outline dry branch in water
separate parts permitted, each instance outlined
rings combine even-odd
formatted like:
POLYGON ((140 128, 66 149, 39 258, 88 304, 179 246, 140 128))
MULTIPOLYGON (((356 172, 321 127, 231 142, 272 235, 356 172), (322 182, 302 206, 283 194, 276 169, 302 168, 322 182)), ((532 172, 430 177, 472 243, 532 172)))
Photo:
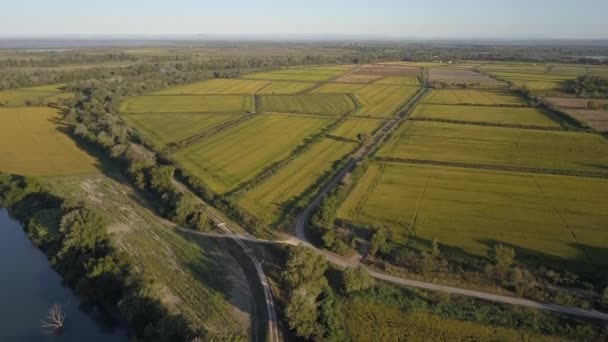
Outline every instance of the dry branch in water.
POLYGON ((50 334, 55 333, 59 331, 63 328, 65 320, 65 314, 63 310, 60 305, 54 304, 50 309, 46 319, 42 321, 42 327, 45 332, 50 334))

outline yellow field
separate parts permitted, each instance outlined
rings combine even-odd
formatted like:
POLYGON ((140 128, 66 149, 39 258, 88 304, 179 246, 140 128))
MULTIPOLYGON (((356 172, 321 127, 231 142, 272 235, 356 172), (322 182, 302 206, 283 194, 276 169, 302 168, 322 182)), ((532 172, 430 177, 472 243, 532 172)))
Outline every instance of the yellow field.
POLYGON ((336 82, 351 83, 361 83, 365 84, 368 83, 372 83, 377 80, 382 78, 382 76, 376 75, 358 75, 350 74, 352 75, 343 76, 335 80, 336 82))
POLYGON ((365 87, 365 84, 355 84, 333 83, 327 83, 312 91, 311 93, 325 93, 329 94, 336 93, 346 94, 353 93, 365 87))
POLYGON ((320 81, 325 81, 335 77, 331 75, 315 74, 289 73, 268 72, 266 73, 260 73, 245 75, 244 78, 249 79, 273 80, 286 81, 311 81, 315 82, 320 81))
POLYGON ((358 118, 348 118, 335 129, 331 134, 331 135, 343 138, 352 139, 356 140, 359 133, 366 133, 371 136, 384 122, 383 120, 374 119, 358 118))
POLYGON ((487 91, 475 90, 453 89, 449 89, 445 90, 434 90, 423 99, 423 103, 436 104, 455 104, 478 105, 501 105, 522 106, 526 106, 524 99, 512 93, 505 91, 487 91))
POLYGON ((299 197, 325 173, 331 170, 333 163, 341 159, 357 147, 355 143, 344 142, 331 139, 324 139, 286 166, 282 168, 275 174, 239 198, 238 204, 267 224, 275 223, 284 211, 294 204, 293 201, 299 197))
POLYGON ((498 165, 572 171, 586 171, 608 174, 608 140, 600 135, 585 133, 497 127, 416 121, 406 121, 377 153, 380 157, 429 160, 459 163, 498 165))
POLYGON ((417 106, 412 114, 413 118, 421 118, 443 120, 453 120, 470 122, 507 124, 528 125, 550 127, 560 127, 559 123, 551 119, 549 116, 539 109, 527 107, 502 107, 480 106, 442 105, 423 104, 417 106))
POLYGON ((349 96, 342 94, 306 94, 302 95, 264 95, 260 96, 260 106, 262 110, 268 112, 291 113, 322 114, 320 115, 343 115, 355 109, 355 104, 349 96))
POLYGON ((246 95, 158 95, 156 96, 142 96, 130 99, 121 104, 121 112, 131 114, 179 113, 241 113, 253 111, 252 105, 253 103, 252 96, 246 95))
POLYGON ((604 247, 608 244, 608 214, 605 209, 608 198, 608 180, 592 178, 533 174, 525 173, 388 163, 374 163, 357 183, 355 188, 338 210, 338 217, 351 221, 390 225, 397 241, 404 242, 412 226, 418 238, 432 240, 436 238, 444 244, 461 248, 472 253, 483 255, 497 243, 511 244, 534 252, 546 254, 550 256, 608 265, 608 253, 604 247))
POLYGON ((153 94, 173 95, 188 94, 196 95, 199 94, 254 94, 259 90, 268 85, 271 82, 265 81, 245 80, 233 79, 214 79, 195 83, 164 89, 153 94))
POLYGON ((240 115, 230 114, 143 114, 139 115, 124 115, 123 118, 130 124, 139 130, 142 134, 150 139, 161 147, 176 142, 207 130, 224 122, 238 118, 240 115))
POLYGON ((352 115, 374 117, 393 117, 399 109, 406 104, 410 98, 414 96, 419 89, 417 87, 401 86, 373 85, 369 85, 355 92, 356 97, 363 106, 352 114, 352 115))
POLYGON ((98 172, 98 164, 96 160, 77 146, 71 138, 62 132, 68 128, 59 122, 60 116, 56 110, 48 107, 20 107, 18 108, 0 108, 0 171, 16 174, 38 176, 49 176, 83 174, 89 174, 98 172))
POLYGON ((236 127, 232 127, 221 134, 196 143, 176 152, 175 156, 184 166, 199 177, 214 191, 221 193, 230 190, 255 176, 265 168, 287 156, 295 147, 303 142, 305 138, 336 120, 331 118, 272 114, 274 115, 258 115, 254 118, 236 127))
POLYGON ((419 83, 418 78, 414 77, 386 77, 384 78, 379 80, 373 83, 375 84, 390 85, 396 85, 415 86, 419 86, 419 83))
POLYGON ((315 83, 311 82, 289 82, 273 81, 267 86, 263 88, 256 93, 261 94, 295 94, 299 92, 303 91, 315 85, 315 83))

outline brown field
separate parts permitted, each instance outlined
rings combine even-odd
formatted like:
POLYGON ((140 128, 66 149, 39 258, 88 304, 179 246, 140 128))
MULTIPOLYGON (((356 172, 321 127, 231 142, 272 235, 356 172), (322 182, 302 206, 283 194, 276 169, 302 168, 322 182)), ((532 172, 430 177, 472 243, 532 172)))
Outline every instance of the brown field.
POLYGON ((588 102, 592 101, 595 105, 608 105, 608 99, 603 99, 581 98, 576 98, 554 97, 549 98, 544 99, 550 103, 556 106, 568 108, 585 109, 588 103, 588 102))
POLYGON ((599 110, 577 109, 569 109, 565 111, 576 119, 586 124, 591 128, 603 132, 608 132, 608 110, 599 110))
POLYGON ((335 80, 336 82, 351 83, 370 83, 378 80, 384 77, 380 75, 362 75, 352 74, 350 75, 343 76, 335 80))
POLYGON ((451 84, 477 84, 489 86, 502 86, 506 85, 505 83, 494 79, 488 76, 469 69, 457 68, 431 68, 429 71, 429 80, 432 82, 445 82, 451 84))
POLYGON ((352 74, 357 75, 374 75, 387 77, 388 76, 394 76, 415 77, 419 75, 421 70, 417 67, 399 66, 377 66, 369 65, 356 72, 352 74))

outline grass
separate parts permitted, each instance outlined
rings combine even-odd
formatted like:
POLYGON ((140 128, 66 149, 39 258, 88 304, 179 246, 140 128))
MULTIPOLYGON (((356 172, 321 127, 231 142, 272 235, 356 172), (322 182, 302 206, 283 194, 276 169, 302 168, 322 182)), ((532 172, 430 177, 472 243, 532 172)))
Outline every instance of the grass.
POLYGON ((0 91, 0 107, 13 107, 24 106, 31 102, 38 104, 43 104, 55 102, 62 99, 69 99, 73 98, 74 94, 65 92, 62 91, 64 84, 52 84, 35 87, 22 88, 11 90, 0 91))
POLYGON ((374 84, 391 85, 417 86, 421 85, 420 84, 419 81, 417 77, 386 77, 374 82, 374 84))
POLYGON ((360 118, 348 118, 335 129, 331 134, 331 135, 343 138, 356 140, 359 133, 366 133, 371 136, 384 122, 383 120, 360 118))
POLYGON ((485 164, 573 171, 587 171, 608 174, 608 140, 599 135, 586 133, 492 127, 431 122, 407 121, 399 129, 379 151, 379 156, 410 159, 419 159, 462 163, 485 164))
POLYGON ((217 244, 210 240, 200 239, 191 239, 174 231, 172 225, 155 214, 146 205, 142 198, 128 186, 106 176, 99 175, 91 177, 68 177, 56 178, 48 182, 55 191, 71 198, 82 201, 97 209, 105 218, 109 225, 108 230, 113 244, 130 257, 137 268, 138 274, 151 282, 150 294, 161 301, 173 312, 180 312, 196 327, 206 329, 216 334, 218 340, 247 339, 249 324, 246 309, 238 308, 231 303, 234 280, 238 278, 241 271, 235 261, 217 244))
POLYGON ((161 95, 157 96, 142 96, 130 99, 121 104, 121 112, 129 114, 179 113, 237 113, 242 113, 252 111, 252 97, 247 95, 161 95))
POLYGON ((200 178, 214 191, 220 193, 233 189, 243 182, 251 179, 260 172, 274 163, 286 157, 295 147, 303 142, 305 138, 318 131, 325 126, 331 124, 334 120, 330 118, 273 114, 274 115, 260 115, 236 127, 232 127, 221 134, 188 146, 176 153, 176 157, 180 163, 200 178))
POLYGON ((192 94, 196 95, 203 94, 254 94, 261 89, 268 85, 271 82, 264 81, 231 79, 214 79, 190 84, 164 89, 153 94, 175 95, 184 94, 192 94))
POLYGON ((356 84, 334 83, 327 83, 312 91, 311 93, 316 94, 331 94, 335 93, 340 94, 346 94, 353 93, 365 87, 365 84, 356 84))
POLYGON ((303 91, 315 85, 315 83, 309 82, 286 82, 276 81, 271 83, 256 93, 261 94, 295 94, 303 91))
POLYGON ((419 118, 445 120, 453 120, 483 123, 506 124, 528 125, 548 127, 560 127, 559 123, 553 120, 541 110, 535 108, 519 107, 504 107, 444 105, 423 104, 416 107, 412 115, 415 118, 419 118))
POLYGON ((0 108, 0 171, 16 174, 36 176, 49 176, 83 174, 89 174, 98 172, 98 164, 97 160, 78 147, 76 143, 66 134, 67 128, 61 121, 61 117, 56 109, 45 107, 19 107, 17 108, 0 108))
POLYGON ((305 95, 263 95, 260 97, 262 110, 267 112, 300 113, 314 114, 333 115, 343 115, 355 109, 355 104, 349 96, 342 94, 307 94, 305 95))
POLYGON ((165 114, 143 114, 139 115, 128 115, 122 116, 126 121, 144 135, 150 139, 155 143, 162 147, 189 137, 218 125, 222 123, 238 117, 233 114, 173 114, 169 115, 165 114))
POLYGON ((283 81, 306 81, 313 82, 326 81, 334 77, 333 75, 315 74, 289 73, 280 72, 267 72, 261 73, 250 74, 243 77, 249 79, 258 79, 276 81, 274 80, 283 81))
POLYGON ((281 217, 289 209, 290 205, 294 205, 293 201, 304 194, 306 190, 317 182, 321 176, 332 169, 332 164, 341 159, 356 148, 358 144, 327 139, 323 139, 286 166, 282 168, 276 173, 246 193, 238 199, 238 204, 267 224, 276 223, 281 217))
POLYGON ((539 254, 586 263, 607 264, 608 251, 605 247, 608 243, 608 230, 605 225, 608 219, 605 206, 608 200, 608 180, 591 178, 532 174, 526 173, 387 163, 373 163, 338 210, 338 217, 349 221, 390 225, 393 229, 393 237, 399 242, 404 242, 412 230, 418 238, 429 240, 437 239, 443 244, 463 249, 470 253, 483 255, 498 242, 518 247, 518 256, 522 253, 530 255, 539 254))
POLYGON ((371 83, 382 78, 382 76, 374 75, 359 75, 351 74, 349 75, 343 76, 337 79, 336 78, 336 82, 351 83, 362 83, 364 84, 371 83))
POLYGON ((526 106, 524 99, 512 93, 505 91, 489 91, 458 89, 449 89, 445 90, 434 90, 423 99, 423 103, 432 104, 474 105, 490 105, 494 106, 498 105, 521 106, 526 106))
POLYGON ((369 85, 355 92, 355 95, 361 104, 362 108, 358 109, 353 115, 372 117, 385 118, 394 116, 399 109, 411 98, 418 92, 418 87, 400 86, 376 85, 369 85))

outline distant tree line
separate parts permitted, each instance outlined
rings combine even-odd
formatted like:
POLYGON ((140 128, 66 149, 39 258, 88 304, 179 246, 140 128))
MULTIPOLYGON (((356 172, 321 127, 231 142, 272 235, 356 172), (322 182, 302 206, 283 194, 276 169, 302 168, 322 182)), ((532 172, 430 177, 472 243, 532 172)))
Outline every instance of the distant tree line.
MULTIPOLYGON (((574 80, 568 81, 565 87, 567 92, 574 94, 581 97, 592 97, 596 98, 601 97, 608 97, 608 79, 604 78, 588 76, 582 76, 574 80)), ((592 104, 590 109, 596 109, 592 104)))

